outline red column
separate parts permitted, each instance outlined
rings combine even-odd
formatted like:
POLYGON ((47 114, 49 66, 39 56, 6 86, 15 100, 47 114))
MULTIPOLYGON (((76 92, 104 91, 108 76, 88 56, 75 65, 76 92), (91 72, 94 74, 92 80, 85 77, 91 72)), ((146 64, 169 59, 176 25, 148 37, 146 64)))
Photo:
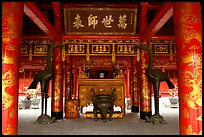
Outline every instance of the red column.
POLYGON ((72 64, 71 57, 67 55, 65 59, 65 118, 69 118, 71 116, 69 116, 70 114, 68 113, 70 108, 69 107, 69 100, 71 100, 72 96, 71 91, 72 87, 71 84, 72 86, 71 78, 72 70, 72 66, 71 68, 72 64))
POLYGON ((126 98, 128 98, 129 100, 130 96, 130 92, 129 94, 130 90, 130 72, 128 66, 126 69, 126 77, 127 75, 126 80, 126 86, 127 84, 126 89, 126 98))
MULTIPOLYGON (((63 69, 62 52, 62 47, 55 49, 53 53, 53 65, 54 77, 52 81, 52 92, 51 111, 51 115, 52 117, 56 117, 58 119, 63 119, 63 69)), ((53 4, 54 12, 55 14, 54 18, 55 22, 54 21, 54 26, 57 32, 60 34, 62 33, 62 16, 60 13, 62 12, 59 12, 55 9, 58 9, 57 5, 53 4)), ((54 40, 54 43, 58 44, 62 44, 61 39, 58 39, 54 40)))
POLYGON ((138 70, 139 70, 138 67, 139 62, 137 62, 137 56, 134 56, 132 62, 132 66, 131 81, 132 84, 131 89, 132 89, 131 92, 132 90, 131 96, 132 94, 131 100, 132 98, 131 112, 139 112, 139 92, 138 81, 139 83, 138 75, 139 77, 138 73, 139 75, 138 70))
POLYGON ((20 47, 22 35, 22 29, 23 7, 23 2, 2 2, 2 134, 5 135, 17 135, 18 129, 18 98, 19 82, 20 54, 20 47))
MULTIPOLYGON (((63 69, 62 54, 62 50, 61 48, 57 48, 56 50, 55 48, 53 55, 53 66, 54 76, 52 82, 52 93, 51 110, 51 115, 52 117, 56 117, 58 119, 63 119, 63 69)), ((58 44, 60 44, 59 42, 58 44)))
POLYGON ((140 78, 139 83, 141 88, 140 89, 140 119, 145 119, 145 116, 151 116, 152 112, 151 111, 151 90, 150 81, 146 74, 147 66, 149 65, 147 65, 149 61, 148 53, 146 51, 142 50, 141 49, 140 65, 140 74, 139 72, 140 78))
POLYGON ((74 84, 73 89, 73 96, 72 94, 73 98, 73 99, 77 99, 78 97, 78 86, 77 88, 78 79, 77 81, 78 72, 77 68, 74 68, 73 72, 74 70, 74 81, 73 86, 74 84))
POLYGON ((180 135, 202 135, 202 44, 201 46, 202 40, 202 28, 201 11, 201 7, 200 2, 174 2, 173 7, 174 13, 173 13, 175 29, 176 41, 177 68, 178 74, 178 82, 179 104, 179 109, 180 135))

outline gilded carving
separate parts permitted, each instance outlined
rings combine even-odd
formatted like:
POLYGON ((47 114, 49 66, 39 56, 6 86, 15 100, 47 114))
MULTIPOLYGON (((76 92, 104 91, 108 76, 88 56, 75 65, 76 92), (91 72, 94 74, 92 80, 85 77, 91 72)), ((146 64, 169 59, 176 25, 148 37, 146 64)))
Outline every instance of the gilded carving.
POLYGON ((137 55, 137 62, 141 61, 140 60, 140 49, 137 49, 136 53, 137 55))
POLYGON ((32 61, 32 46, 30 44, 29 49, 29 61, 32 61))
POLYGON ((48 50, 48 46, 46 45, 35 45, 34 48, 34 53, 37 54, 47 54, 48 50))
POLYGON ((12 51, 16 50, 16 47, 12 45, 8 44, 10 45, 6 46, 6 50, 14 50, 12 51))
POLYGON ((59 90, 58 86, 55 87, 54 99, 55 101, 59 100, 61 94, 60 93, 60 88, 59 90))
POLYGON ((134 45, 125 45, 127 44, 123 45, 119 44, 115 46, 117 46, 117 54, 134 54, 134 45))
POLYGON ((187 104, 190 108, 195 109, 196 109, 198 104, 198 106, 202 106, 202 75, 201 77, 202 71, 201 60, 202 60, 200 55, 196 55, 192 56, 188 55, 190 56, 184 57, 183 63, 188 63, 188 66, 193 67, 193 72, 189 71, 185 71, 184 74, 184 81, 188 87, 192 87, 192 89, 189 94, 185 94, 184 93, 183 98, 187 104))
POLYGON ((170 61, 173 61, 173 48, 171 43, 170 46, 170 61))
MULTIPOLYGON (((162 44, 175 43, 175 40, 163 40, 151 39, 150 41, 150 45, 155 44, 162 44)), ((151 48, 150 47, 150 49, 151 49, 151 48)))
MULTIPOLYGON (((55 107, 53 109, 54 112, 60 112, 61 110, 59 108, 55 107)), ((55 106, 58 106, 58 103, 55 103, 55 106)))
POLYGON ((14 128, 12 128, 10 124, 8 124, 8 128, 7 126, 5 133, 4 131, 4 135, 14 135, 15 131, 14 133, 14 128))
POLYGON ((184 41, 185 43, 189 43, 192 39, 197 39, 201 45, 202 41, 202 35, 198 32, 194 31, 196 30, 191 30, 187 32, 186 30, 184 37, 184 41))
POLYGON ((111 53, 110 49, 110 45, 106 45, 102 44, 104 45, 91 45, 91 53, 96 54, 98 53, 99 54, 103 53, 106 54, 104 53, 108 54, 106 53, 110 54, 111 53))
POLYGON ((86 75, 81 73, 81 74, 78 75, 78 79, 86 79, 90 78, 86 75))
POLYGON ((201 68, 202 60, 201 55, 192 53, 189 53, 189 54, 182 58, 181 62, 184 63, 189 63, 188 67, 189 66, 194 66, 195 62, 197 64, 195 66, 199 67, 200 68, 201 68))
POLYGON ((113 44, 112 49, 112 61, 114 64, 115 60, 115 44, 113 44))
POLYGON ((167 55, 168 51, 168 45, 154 45, 154 53, 166 53, 167 55))
POLYGON ((90 59, 90 50, 89 52, 90 48, 89 44, 87 45, 86 56, 86 61, 88 61, 89 63, 90 59))
POLYGON ((134 53, 134 45, 138 45, 139 43, 139 39, 133 40, 117 40, 99 39, 80 40, 76 39, 72 40, 65 40, 67 39, 63 40, 63 44, 67 45, 66 46, 65 50, 66 54, 70 54, 74 55, 79 54, 83 54, 83 55, 87 54, 88 51, 90 55, 93 54, 111 54, 109 55, 113 54, 114 51, 116 55, 117 54, 121 54, 119 55, 127 54, 131 54, 133 57, 134 53), (116 52, 114 47, 115 45, 117 50, 118 50, 117 53, 116 52), (90 47, 92 49, 89 49, 89 45, 90 47), (124 45, 121 45, 122 44, 124 45))
POLYGON ((28 53, 27 50, 27 48, 28 50, 27 45, 21 45, 20 50, 21 50, 21 54, 27 54, 28 53))
POLYGON ((65 117, 70 118, 78 118, 79 117, 78 110, 78 102, 77 104, 78 100, 68 100, 66 103, 66 107, 67 105, 66 110, 67 108, 66 112, 67 116, 65 117))
POLYGON ((201 115, 197 117, 196 120, 201 121, 202 121, 202 115, 201 115))
POLYGON ((24 40, 23 39, 22 44, 29 44, 33 45, 42 44, 51 44, 54 42, 51 40, 24 40))
MULTIPOLYGON (((61 69, 61 66, 60 68, 61 64, 57 64, 56 66, 55 64, 55 71, 56 69, 58 73, 61 69)), ((57 80, 60 80, 60 76, 57 76, 57 80)))
POLYGON ((182 107, 183 111, 182 117, 183 116, 185 118, 189 118, 190 115, 186 108, 182 107))
POLYGON ((12 105, 14 98, 13 96, 9 94, 6 90, 7 87, 12 87, 14 83, 14 71, 13 74, 11 69, 9 70, 5 73, 3 74, 2 81, 2 106, 3 110, 6 109, 7 109, 12 105))
POLYGON ((193 127, 190 123, 186 129, 185 127, 186 135, 202 135, 202 131, 201 129, 199 133, 196 133, 194 130, 193 132, 193 127))
MULTIPOLYGON (((2 23, 3 27, 2 28, 7 30, 1 31, 4 32, 2 36, 2 41, 8 43, 12 42, 10 41, 17 38, 20 34, 21 33, 15 33, 18 32, 22 32, 20 31, 21 27, 20 26, 16 26, 16 24, 12 23, 16 20, 15 17, 16 19, 16 14, 13 14, 17 12, 15 11, 20 11, 20 9, 16 9, 16 8, 20 8, 20 7, 13 5, 15 4, 9 3, 11 4, 6 4, 3 6, 1 7, 3 7, 2 14, 3 17, 6 16, 6 18, 2 18, 3 20, 3 25, 2 23), (10 7, 7 7, 8 6, 10 7)), ((12 49, 14 48, 15 49, 14 45, 12 48, 12 49)))
POLYGON ((124 74, 120 74, 116 76, 115 75, 114 79, 124 79, 125 78, 124 74))
MULTIPOLYGON (((123 118, 123 113, 119 112, 114 112, 112 116, 112 118, 123 118)), ((94 113, 92 112, 86 112, 84 115, 85 118, 95 118, 94 113)), ((100 118, 101 118, 101 114, 97 114, 97 117, 100 118)), ((106 118, 109 118, 109 114, 107 114, 106 118)))
POLYGON ((12 108, 12 110, 9 114, 10 117, 12 118, 17 117, 17 107, 13 107, 15 108, 12 108))
POLYGON ((199 23, 200 17, 195 15, 196 14, 192 15, 192 9, 191 5, 190 5, 186 3, 181 5, 184 5, 179 8, 181 8, 181 12, 182 16, 181 17, 181 21, 180 25, 177 26, 179 26, 178 31, 180 31, 181 38, 182 37, 184 37, 184 44, 181 45, 184 46, 185 46, 185 43, 189 43, 192 39, 197 39, 200 43, 201 45, 202 41, 202 37, 201 33, 197 32, 192 26, 193 25, 191 24, 196 25, 196 23, 199 23))
POLYGON ((54 93, 54 99, 55 101, 59 100, 61 94, 60 91, 60 79, 61 79, 60 75, 56 75, 55 79, 53 80, 55 80, 54 87, 55 92, 54 93))
POLYGON ((11 57, 3 56, 2 61, 2 63, 7 64, 14 64, 15 58, 11 57))

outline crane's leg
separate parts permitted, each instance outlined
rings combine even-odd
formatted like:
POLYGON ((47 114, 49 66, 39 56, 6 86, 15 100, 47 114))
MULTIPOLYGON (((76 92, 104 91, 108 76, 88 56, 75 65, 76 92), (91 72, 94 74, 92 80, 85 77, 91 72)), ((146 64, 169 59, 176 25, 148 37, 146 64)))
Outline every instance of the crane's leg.
POLYGON ((159 95, 160 81, 159 80, 155 80, 153 84, 154 88, 154 96, 155 110, 155 114, 150 116, 150 122, 154 124, 157 123, 166 123, 166 122, 163 117, 163 115, 162 117, 159 113, 159 95))
POLYGON ((45 115, 47 115, 47 104, 48 92, 48 88, 49 82, 45 84, 45 115))
POLYGON ((41 92, 42 96, 41 94, 42 98, 42 106, 41 107, 42 111, 41 115, 43 115, 44 109, 44 105, 45 91, 45 86, 44 82, 42 82, 41 87, 41 92))
POLYGON ((154 96, 155 110, 155 114, 158 115, 159 115, 159 91, 160 85, 160 81, 154 81, 153 85, 154 89, 154 96))

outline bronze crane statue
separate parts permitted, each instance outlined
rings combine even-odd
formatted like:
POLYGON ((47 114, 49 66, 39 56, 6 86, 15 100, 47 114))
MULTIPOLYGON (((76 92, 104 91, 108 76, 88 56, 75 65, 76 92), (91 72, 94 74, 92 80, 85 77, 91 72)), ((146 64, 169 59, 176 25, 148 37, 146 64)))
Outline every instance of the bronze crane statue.
POLYGON ((146 115, 145 120, 150 123, 166 123, 164 119, 159 113, 159 96, 160 82, 161 82, 165 81, 170 89, 176 88, 170 80, 168 76, 168 74, 161 70, 157 69, 152 69, 153 61, 153 54, 147 45, 140 45, 138 46, 134 46, 135 50, 139 48, 139 49, 146 50, 148 52, 149 56, 149 61, 148 66, 146 72, 147 77, 150 79, 153 85, 154 93, 155 112, 155 114, 150 116, 151 117, 147 116, 146 115))
POLYGON ((52 64, 51 60, 53 51, 55 48, 62 47, 63 45, 52 44, 49 49, 48 52, 46 59, 46 67, 42 70, 37 73, 33 79, 33 80, 29 86, 28 89, 35 89, 39 81, 41 85, 41 99, 42 97, 41 106, 41 114, 38 118, 36 122, 37 123, 47 124, 48 123, 53 123, 55 121, 55 117, 51 118, 48 114, 47 116, 47 106, 48 90, 50 80, 53 78, 53 71, 52 64), (43 114, 44 110, 44 106, 45 108, 45 114, 43 114), (44 98, 45 100, 45 107, 44 104, 44 98))

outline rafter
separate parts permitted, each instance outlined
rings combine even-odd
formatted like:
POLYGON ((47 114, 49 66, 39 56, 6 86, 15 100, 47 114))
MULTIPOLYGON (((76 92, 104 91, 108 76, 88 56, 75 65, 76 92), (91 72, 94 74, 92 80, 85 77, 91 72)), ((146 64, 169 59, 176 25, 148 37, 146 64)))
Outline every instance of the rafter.
POLYGON ((170 18, 173 14, 173 11, 172 2, 166 2, 164 5, 159 11, 148 27, 144 34, 145 35, 141 38, 144 40, 150 39, 153 36, 158 32, 161 28, 170 18))
POLYGON ((60 41, 61 39, 61 38, 57 32, 55 30, 51 24, 44 15, 41 11, 37 6, 35 3, 31 2, 25 2, 24 7, 24 11, 25 13, 40 29, 52 39, 54 40, 52 41, 60 41))

